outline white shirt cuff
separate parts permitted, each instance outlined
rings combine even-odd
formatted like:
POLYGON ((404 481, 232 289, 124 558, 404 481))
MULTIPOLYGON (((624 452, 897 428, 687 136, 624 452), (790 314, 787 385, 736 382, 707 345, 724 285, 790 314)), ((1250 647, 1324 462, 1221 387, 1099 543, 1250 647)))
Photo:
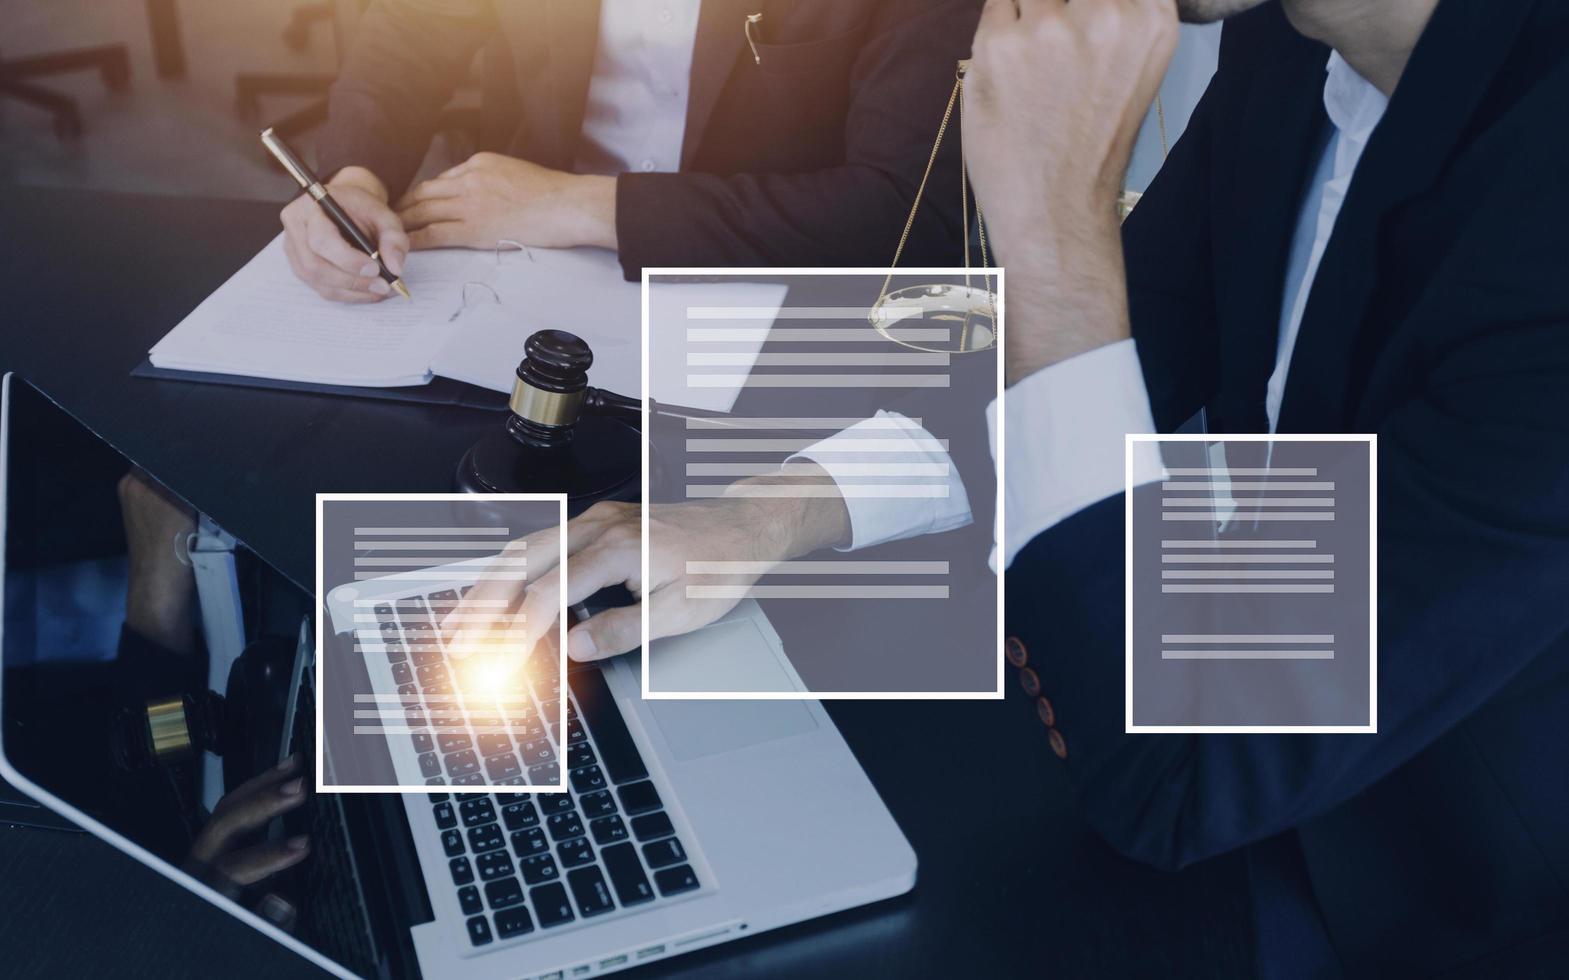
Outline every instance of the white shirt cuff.
POLYGON ((865 419, 808 447, 785 462, 806 458, 822 467, 839 487, 848 511, 852 532, 850 546, 838 550, 850 551, 905 538, 953 529, 969 524, 973 517, 963 481, 942 443, 914 421, 897 413, 879 411, 872 419, 865 419))
MULTIPOLYGON (((1126 484, 1125 433, 1154 433, 1154 423, 1134 340, 1128 339, 1080 354, 1035 372, 1004 392, 1006 454, 1004 500, 1004 562, 1009 563, 1034 537, 1087 506, 1123 491, 1126 484)), ((1150 442, 1133 443, 1132 487, 1162 479, 1165 473, 1158 445, 1150 442)), ((993 457, 998 458, 997 401, 988 406, 987 415, 993 457)))

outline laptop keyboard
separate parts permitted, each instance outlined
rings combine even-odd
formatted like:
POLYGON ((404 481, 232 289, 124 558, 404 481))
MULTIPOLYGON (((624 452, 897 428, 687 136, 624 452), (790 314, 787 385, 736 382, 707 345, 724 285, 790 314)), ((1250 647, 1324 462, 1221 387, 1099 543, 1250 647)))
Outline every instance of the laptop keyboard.
POLYGON ((572 673, 565 693, 556 675, 535 679, 527 696, 520 688, 505 697, 471 705, 457 692, 435 627, 467 588, 377 604, 375 613, 384 649, 402 694, 411 739, 429 786, 450 785, 454 791, 430 793, 432 813, 470 941, 475 947, 527 936, 622 909, 639 908, 698 889, 702 885, 601 671, 593 668, 572 673), (549 794, 460 790, 458 786, 557 785, 564 764, 569 792, 549 794), (567 695, 567 737, 559 729, 559 698, 567 695))

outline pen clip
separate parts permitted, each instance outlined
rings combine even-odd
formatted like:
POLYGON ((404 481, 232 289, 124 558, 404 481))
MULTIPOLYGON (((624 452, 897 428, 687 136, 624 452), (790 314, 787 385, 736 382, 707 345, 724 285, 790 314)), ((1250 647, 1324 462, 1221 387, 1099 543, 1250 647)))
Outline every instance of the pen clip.
POLYGON ((754 35, 754 28, 761 20, 764 15, 760 12, 756 12, 746 15, 744 25, 745 36, 753 56, 755 65, 761 65, 761 57, 757 47, 757 41, 754 35))

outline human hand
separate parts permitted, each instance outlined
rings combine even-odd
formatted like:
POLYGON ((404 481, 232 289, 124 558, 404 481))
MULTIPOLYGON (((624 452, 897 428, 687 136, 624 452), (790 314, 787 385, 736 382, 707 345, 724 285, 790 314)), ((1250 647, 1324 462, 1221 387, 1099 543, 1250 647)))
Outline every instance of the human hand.
POLYGON ((1178 20, 1173 0, 987 0, 974 41, 972 62, 965 80, 963 139, 967 166, 999 257, 1009 268, 1009 320, 1006 356, 1010 383, 1043 366, 1129 336, 1117 206, 1135 139, 1176 46, 1178 20), (1050 311, 1050 317, 1019 317, 1019 311, 1050 311))
MULTIPOLYGON (((690 596, 688 585, 748 587, 778 563, 849 538, 849 516, 841 497, 758 497, 736 496, 651 507, 649 581, 642 580, 641 506, 607 501, 595 505, 567 524, 569 566, 565 586, 556 560, 559 554, 558 529, 548 529, 514 543, 508 556, 528 555, 530 580, 526 586, 510 571, 484 577, 451 615, 461 627, 452 640, 452 649, 474 651, 493 641, 527 652, 556 622, 564 589, 569 607, 610 585, 624 584, 640 603, 605 610, 576 625, 568 634, 568 656, 577 661, 597 660, 627 652, 641 645, 641 602, 649 603, 650 639, 686 633, 715 621, 739 603, 739 596, 690 596), (743 562, 727 574, 693 574, 687 570, 691 561, 743 562)), ((832 484, 816 464, 806 464, 802 478, 765 477, 741 483, 832 484)))
POLYGON ((204 877, 210 872, 235 885, 248 886, 297 864, 309 855, 310 843, 308 836, 299 835, 280 841, 250 842, 271 820, 300 806, 306 800, 306 789, 298 755, 292 755, 278 766, 254 777, 222 797, 192 846, 187 862, 204 877))
POLYGON ((481 152, 435 177, 414 186, 397 204, 398 215, 408 228, 412 245, 416 249, 443 247, 493 248, 502 239, 539 247, 571 247, 588 244, 614 249, 617 243, 615 225, 615 177, 572 174, 543 167, 535 163, 495 153, 481 152))
MULTIPOLYGON (((381 277, 375 261, 345 240, 332 220, 308 194, 302 194, 282 209, 281 217, 285 232, 284 250, 296 275, 326 299, 345 302, 377 302, 390 294, 390 286, 381 277)), ((382 260, 393 274, 400 276, 410 243, 401 220, 388 204, 388 192, 377 176, 362 167, 345 167, 325 184, 334 199, 376 244, 382 260)))

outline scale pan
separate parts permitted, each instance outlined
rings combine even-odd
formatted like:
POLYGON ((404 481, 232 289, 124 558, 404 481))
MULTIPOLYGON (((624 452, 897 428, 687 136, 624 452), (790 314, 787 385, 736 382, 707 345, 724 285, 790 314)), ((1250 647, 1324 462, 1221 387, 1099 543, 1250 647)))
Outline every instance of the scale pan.
POLYGON ((906 287, 884 294, 868 315, 871 325, 883 336, 906 347, 923 351, 949 353, 977 352, 990 349, 996 345, 995 296, 990 290, 964 284, 941 283, 906 287))

